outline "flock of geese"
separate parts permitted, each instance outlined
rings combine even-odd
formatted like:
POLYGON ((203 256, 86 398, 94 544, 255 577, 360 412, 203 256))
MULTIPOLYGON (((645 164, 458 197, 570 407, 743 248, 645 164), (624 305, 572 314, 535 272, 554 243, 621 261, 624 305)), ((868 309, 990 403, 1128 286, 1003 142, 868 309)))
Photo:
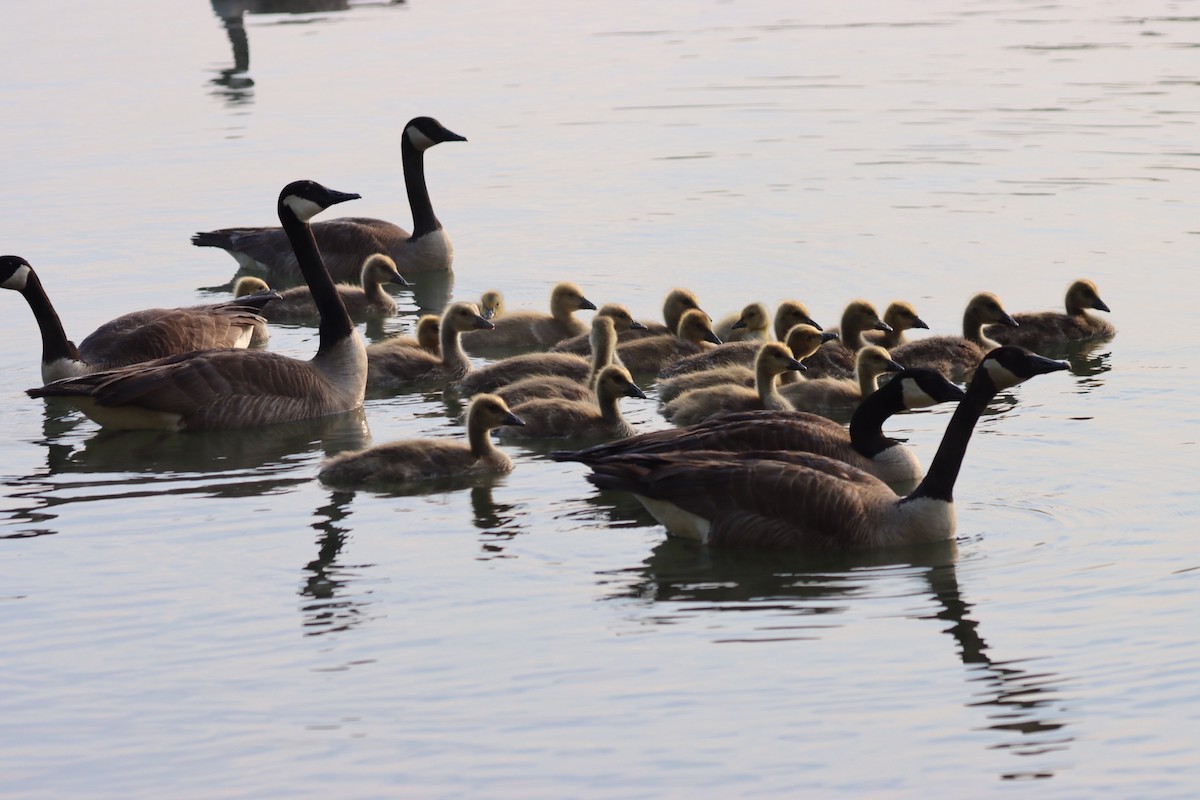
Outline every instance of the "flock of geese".
POLYGON ((309 419, 360 409, 368 392, 446 387, 468 400, 465 442, 443 438, 394 442, 331 457, 318 474, 327 484, 355 486, 508 472, 514 464, 492 439, 559 438, 600 442, 581 450, 552 452, 551 459, 585 463, 594 486, 631 492, 670 533, 712 545, 825 550, 865 549, 948 539, 955 533, 953 488, 975 424, 993 396, 1030 378, 1068 366, 1034 352, 1074 341, 1112 337, 1114 328, 1088 310, 1109 310, 1091 281, 1077 280, 1067 291, 1065 311, 1010 315, 993 293, 978 293, 965 307, 961 334, 906 339, 906 331, 929 328, 909 302, 892 303, 881 317, 866 300, 849 302, 836 329, 823 329, 800 302, 785 299, 773 311, 756 302, 713 323, 692 292, 679 288, 667 293, 661 322, 636 320, 624 305, 595 305, 575 283, 559 283, 550 294, 548 313, 507 309, 498 290, 417 319, 415 334, 365 346, 354 322, 397 313, 386 285, 408 285, 403 275, 451 268, 454 248, 432 209, 425 181, 423 153, 440 142, 465 140, 430 117, 409 121, 401 137, 403 169, 414 223, 411 233, 383 220, 350 217, 312 222, 326 208, 359 197, 306 180, 289 183, 277 197, 278 228, 228 228, 194 235, 193 244, 228 250, 244 269, 305 284, 279 293, 257 276, 236 281, 233 300, 209 305, 140 311, 117 318, 73 345, 31 265, 20 256, 0 256, 0 286, 23 294, 42 332, 42 386, 28 391, 31 397, 65 397, 103 427, 176 431, 232 429, 309 419), (958 403, 927 472, 908 448, 882 431, 892 414, 945 402, 958 403), (318 348, 311 360, 294 359, 265 349, 269 321, 316 321, 318 348), (640 434, 621 416, 620 400, 647 397, 638 383, 654 382, 664 417, 677 427, 640 434), (522 350, 477 368, 470 357, 522 350), (575 315, 595 310, 589 325, 575 315), (849 427, 829 417, 850 416, 849 427))

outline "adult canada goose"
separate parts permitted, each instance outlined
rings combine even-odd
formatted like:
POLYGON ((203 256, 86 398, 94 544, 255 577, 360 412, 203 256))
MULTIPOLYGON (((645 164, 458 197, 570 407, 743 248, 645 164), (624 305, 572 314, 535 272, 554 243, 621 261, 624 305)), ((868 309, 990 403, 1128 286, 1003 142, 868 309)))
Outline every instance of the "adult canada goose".
MULTIPOLYGON (((440 357, 441 353, 440 337, 441 319, 438 315, 426 314, 418 319, 413 336, 402 335, 391 337, 376 344, 381 348, 388 348, 406 347, 423 349, 433 355, 440 357)), ((377 345, 369 345, 368 350, 368 364, 370 360, 371 348, 377 345)))
POLYGON ((824 415, 851 413, 863 400, 877 390, 879 376, 886 372, 900 372, 904 368, 891 358, 889 353, 884 347, 869 345, 859 350, 856 357, 855 379, 823 378, 800 381, 783 387, 780 392, 785 401, 794 408, 824 415))
POLYGON ((975 423, 996 393, 1034 376, 1068 368, 1068 364, 1041 357, 1017 347, 1001 347, 984 357, 947 427, 941 443, 925 477, 911 494, 901 498, 881 479, 841 461, 810 453, 685 451, 662 454, 621 454, 593 463, 589 480, 600 488, 631 491, 670 533, 714 546, 737 546, 778 549, 863 550, 951 539, 956 527, 953 490, 975 423))
POLYGON ((618 406, 618 399, 625 396, 645 399, 645 395, 633 381, 628 371, 621 366, 611 365, 602 370, 596 380, 594 400, 575 401, 558 398, 546 398, 534 399, 514 406, 512 411, 526 422, 525 427, 502 430, 500 436, 510 438, 613 438, 633 435, 634 429, 623 417, 618 406))
POLYGON ((397 389, 419 382, 450 381, 471 373, 472 365, 460 342, 461 335, 467 331, 491 329, 493 323, 483 318, 477 306, 472 303, 460 302, 452 304, 444 311, 440 321, 440 355, 420 347, 411 347, 404 341, 386 340, 366 347, 367 364, 367 386, 372 389, 397 389))
POLYGON ((907 342, 906 331, 913 329, 928 329, 928 325, 919 317, 913 305, 906 301, 894 301, 884 310, 883 321, 891 327, 890 331, 867 330, 861 335, 866 342, 889 349, 893 349, 907 342))
POLYGON ((759 343, 769 340, 772 321, 766 306, 758 302, 747 304, 740 313, 727 315, 713 325, 714 333, 725 343, 753 340, 759 343))
MULTIPOLYGON (((330 274, 340 283, 359 280, 363 260, 373 253, 384 253, 394 260, 402 274, 411 275, 424 272, 450 270, 453 258, 453 245, 433 211, 425 181, 424 152, 440 142, 467 141, 464 137, 450 131, 431 117, 417 117, 406 123, 401 136, 401 157, 406 188, 413 219, 412 234, 392 223, 377 219, 350 217, 314 223, 312 230, 330 274)), ((284 231, 274 227, 242 227, 196 233, 192 238, 193 245, 217 247, 228 251, 243 269, 261 270, 293 280, 300 278, 302 273, 284 231)))
POLYGON ((868 330, 891 331, 890 326, 880 318, 874 306, 865 300, 855 300, 848 304, 843 313, 838 331, 840 338, 827 344, 805 362, 809 370, 808 377, 812 378, 827 377, 846 377, 852 375, 855 365, 855 353, 866 344, 862 334, 868 330))
POLYGON ((497 317, 502 316, 505 310, 503 294, 497 290, 486 290, 481 294, 480 307, 481 315, 486 319, 491 320, 497 317))
POLYGON ((481 392, 494 392, 506 385, 531 376, 561 376, 583 384, 601 368, 612 363, 616 341, 616 335, 611 318, 595 317, 593 321, 591 335, 596 345, 592 355, 586 358, 572 353, 542 352, 520 354, 508 357, 473 371, 458 384, 459 393, 466 396, 481 392))
POLYGON ((550 313, 545 313, 525 310, 506 313, 495 320, 495 330, 485 334, 469 334, 463 336, 463 345, 469 352, 484 348, 489 349, 523 347, 536 347, 547 348, 564 339, 588 332, 588 325, 572 316, 578 310, 595 310, 596 306, 584 296, 579 286, 569 282, 561 282, 554 287, 550 296, 550 313))
MULTIPOLYGON (((753 357, 747 366, 733 360, 708 369, 686 372, 657 380, 656 389, 660 401, 665 403, 693 389, 724 384, 732 384, 753 388, 756 384, 753 357)), ((836 337, 836 334, 827 333, 802 323, 794 326, 786 335, 786 345, 794 358, 801 362, 815 352, 828 337, 836 337)), ((684 360, 695 359, 727 349, 741 349, 754 343, 741 342, 729 344, 724 344, 705 353, 684 360)), ((788 371, 779 376, 780 383, 784 384, 791 380, 799 380, 800 371, 788 371)), ((673 371, 669 368, 663 372, 673 371)))
POLYGON ((641 374, 657 374, 667 366, 681 358, 701 352, 705 349, 705 343, 719 345, 722 341, 714 334, 707 314, 699 309, 691 309, 684 313, 680 320, 676 334, 661 334, 631 341, 618 343, 616 356, 631 372, 641 374))
POLYGON ((233 302, 171 309, 159 308, 133 312, 104 323, 77 346, 67 337, 61 321, 34 270, 24 258, 0 255, 0 287, 19 292, 29 304, 40 330, 42 342, 41 378, 45 382, 126 366, 197 349, 225 347, 246 347, 257 338, 266 341, 266 325, 258 310, 276 294, 270 293, 233 302))
POLYGON ((664 323, 648 321, 643 322, 644 328, 631 329, 620 334, 619 343, 666 334, 672 334, 678 331, 680 321, 685 313, 690 310, 701 310, 698 300, 694 293, 684 288, 675 288, 668 292, 663 302, 663 315, 664 323))
MULTIPOLYGON (((362 264, 359 284, 337 283, 335 287, 352 319, 374 316, 391 316, 397 312, 397 304, 394 298, 384 290, 383 285, 389 283, 405 286, 411 285, 400 274, 393 259, 380 252, 367 257, 362 264)), ((266 305, 262 314, 270 322, 294 322, 317 318, 319 313, 307 286, 297 286, 279 292, 280 296, 266 305)), ((253 276, 244 276, 235 281, 233 289, 235 298, 261 291, 268 284, 260 278, 253 276)))
POLYGON ((626 455, 700 450, 733 453, 776 450, 809 452, 835 459, 868 472, 888 483, 914 482, 922 478, 921 466, 914 453, 901 442, 883 435, 882 426, 893 414, 945 402, 957 402, 965 396, 963 390, 935 371, 919 368, 904 371, 863 401, 854 412, 849 428, 826 417, 799 411, 753 411, 724 414, 687 427, 659 430, 573 452, 555 452, 550 454, 555 460, 576 461, 591 464, 626 455))
POLYGON ((277 212, 321 315, 316 356, 306 362, 263 350, 207 350, 187 353, 139 365, 62 380, 28 391, 31 396, 65 396, 74 399, 86 414, 101 425, 122 428, 181 430, 238 428, 319 417, 360 408, 363 404, 367 364, 364 345, 345 309, 322 260, 308 221, 326 207, 359 197, 304 180, 287 184, 278 197, 277 212))
POLYGON ((934 369, 953 379, 965 378, 986 353, 998 346, 997 342, 991 340, 983 335, 983 327, 991 322, 1015 328, 1018 324, 1005 310, 996 294, 985 292, 974 295, 967 305, 963 317, 963 336, 934 336, 912 341, 892 350, 891 355, 897 361, 907 366, 919 366, 934 369))
POLYGON ((1091 339, 1111 338, 1116 333, 1115 327, 1107 321, 1088 314, 1088 309, 1110 312, 1109 306, 1100 298, 1096 285, 1092 281, 1083 279, 1073 282, 1066 292, 1065 301, 1066 313, 1049 311, 1020 313, 1012 316, 1019 326, 1015 329, 1001 325, 990 325, 984 328, 985 336, 1004 344, 1016 344, 1035 351, 1041 351, 1050 346, 1091 339))
POLYGON ((471 399, 466 418, 467 442, 438 439, 409 439, 373 446, 364 450, 339 454, 326 461, 319 473, 320 480, 330 485, 353 486, 371 483, 394 483, 452 477, 507 473, 513 470, 512 460, 491 442, 490 431, 503 426, 521 426, 525 423, 511 412, 503 400, 493 395, 481 394, 471 399))
POLYGON ((694 389, 683 394, 666 404, 662 413, 668 421, 678 425, 690 425, 721 413, 736 411, 757 410, 790 410, 791 406, 780 393, 776 384, 778 376, 788 371, 799 371, 805 369, 785 345, 775 342, 762 343, 756 362, 754 389, 729 383, 694 389))
MULTIPOLYGON (((597 311, 595 317, 606 317, 612 320, 615 332, 619 335, 630 330, 646 330, 646 325, 639 321, 635 320, 627 307, 617 303, 608 303, 601 306, 597 311)), ((591 333, 562 340, 550 348, 551 352, 563 352, 587 355, 592 351, 591 340, 591 333)))

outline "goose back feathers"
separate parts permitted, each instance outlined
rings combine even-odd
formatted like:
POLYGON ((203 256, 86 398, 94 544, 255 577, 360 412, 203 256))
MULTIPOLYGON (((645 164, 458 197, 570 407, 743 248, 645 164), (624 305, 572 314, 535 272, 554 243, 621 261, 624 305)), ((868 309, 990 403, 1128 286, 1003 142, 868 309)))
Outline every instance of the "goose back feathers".
POLYGON ((1000 324, 987 325, 983 331, 987 337, 1003 344, 1015 344, 1037 352, 1059 345, 1088 340, 1111 338, 1116 332, 1115 327, 1107 321, 1089 314, 1087 310, 1110 311, 1109 307, 1101 298, 1095 284, 1089 280, 1082 279, 1073 282, 1067 291, 1065 299, 1066 313, 1052 311, 1020 313, 1012 316, 1019 326, 1014 328, 1000 324))

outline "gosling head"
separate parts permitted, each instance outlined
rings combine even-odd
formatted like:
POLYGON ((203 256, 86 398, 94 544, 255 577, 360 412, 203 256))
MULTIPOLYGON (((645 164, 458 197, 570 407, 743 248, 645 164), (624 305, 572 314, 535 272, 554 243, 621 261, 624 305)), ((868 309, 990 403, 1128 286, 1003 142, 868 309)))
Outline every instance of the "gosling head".
POLYGON ((806 367, 801 363, 785 345, 777 342, 764 344, 760 349, 756 358, 756 363, 760 369, 764 369, 772 376, 779 375, 791 371, 806 371, 806 367))
POLYGON ((901 372, 904 368, 892 359, 887 349, 876 345, 870 345, 859 350, 856 359, 856 367, 860 374, 880 375, 886 372, 901 372))
POLYGON ((474 421, 477 425, 481 425, 487 430, 508 426, 524 427, 526 423, 512 412, 502 398, 493 394, 479 394, 472 397, 467 413, 468 427, 474 421))
POLYGON ((563 282, 555 286, 551 295, 551 308, 569 313, 580 310, 595 310, 596 306, 584 296, 580 287, 573 283, 563 282))
POLYGON ((762 332, 768 330, 770 323, 768 309, 762 303, 752 303, 744 307, 738 320, 732 326, 733 330, 743 329, 753 332, 762 332))
POLYGON ((622 332, 628 330, 645 330, 647 326, 634 319, 628 308, 623 305, 615 303, 609 303, 600 307, 595 316, 610 318, 617 332, 622 332))
POLYGON ((891 302, 884 313, 883 320, 896 331, 901 331, 913 329, 928 329, 929 327, 918 315, 913 305, 906 301, 891 302))
POLYGON ((968 304, 966 312, 967 317, 980 320, 982 324, 995 323, 1010 327, 1018 327, 1018 323, 1005 310, 998 296, 989 292, 983 292, 972 297, 968 304))
POLYGON ((479 329, 490 330, 496 328, 493 323, 483 318, 476 304, 465 302, 458 302, 449 306, 443 315, 442 327, 456 332, 462 332, 479 329))
MULTIPOLYGON (((870 302, 863 300, 856 300, 849 303, 843 314, 842 323, 842 330, 878 330, 886 332, 891 332, 893 328, 880 318, 875 308, 870 302)), ((857 343, 847 343, 853 348, 857 343)))
POLYGON ((797 324, 806 324, 811 326, 819 331, 824 329, 816 321, 812 319, 806 306, 798 301, 792 300, 785 300, 779 304, 776 313, 774 323, 776 337, 782 341, 786 340, 787 332, 797 324))
POLYGON ((602 369, 597 378, 596 387, 597 396, 619 397, 624 396, 646 399, 644 392, 635 384, 629 372, 623 366, 611 365, 602 369))
POLYGON ((236 280, 233 286, 233 297, 239 298, 264 292, 271 291, 270 287, 263 279, 253 276, 245 276, 236 280))
POLYGON ((802 323, 794 326, 788 331, 785 340, 786 345, 796 359, 801 360, 809 357, 816 353, 823 343, 839 338, 837 333, 824 332, 807 323, 802 323))
POLYGON ((484 318, 490 320, 504 314, 504 299, 502 293, 497 290, 487 290, 482 294, 480 304, 481 313, 484 318))
POLYGON ((392 283, 407 287, 412 285, 399 272, 395 261, 384 253, 376 253, 369 256, 364 260, 361 271, 360 278, 362 285, 392 283))
POLYGON ((684 313, 680 320, 677 332, 678 337, 694 343, 709 342, 718 345, 722 343, 713 331, 710 319, 706 313, 698 309, 691 309, 684 313))
POLYGON ((1072 283, 1066 294, 1066 304, 1068 313, 1074 314, 1081 313, 1086 309, 1093 309, 1110 313, 1110 309, 1105 302, 1101 299, 1096 286, 1091 280, 1081 279, 1072 283))

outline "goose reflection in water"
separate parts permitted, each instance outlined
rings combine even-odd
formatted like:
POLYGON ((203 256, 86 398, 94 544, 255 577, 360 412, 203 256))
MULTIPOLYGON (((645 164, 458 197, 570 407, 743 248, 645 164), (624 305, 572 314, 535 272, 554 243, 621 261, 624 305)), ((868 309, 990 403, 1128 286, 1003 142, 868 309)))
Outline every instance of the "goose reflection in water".
MULTIPOLYGON (((869 590, 873 571, 882 570, 893 577, 898 569, 915 569, 926 586, 921 593, 937 605, 933 613, 902 616, 948 623, 942 630, 954 639, 969 682, 980 687, 962 702, 966 708, 980 708, 987 721, 973 730, 993 733, 989 749, 1004 750, 1023 757, 1037 757, 1067 750, 1073 740, 1062 691, 1063 676, 1029 667, 1031 660, 999 660, 992 655, 971 613, 972 605, 963 599, 956 572, 957 547, 953 541, 852 557, 702 548, 678 539, 665 539, 639 567, 602 575, 602 582, 609 590, 608 597, 672 603, 673 610, 654 617, 652 621, 669 623, 698 612, 736 611, 742 620, 747 611, 765 611, 773 615, 762 639, 768 641, 823 639, 822 632, 840 626, 830 617, 845 613, 857 598, 869 590), (780 624, 779 612, 800 617, 794 625, 780 624)), ((1053 777, 1053 768, 1037 768, 1007 771, 998 776, 1005 781, 1053 777)))
POLYGON ((330 494, 329 502, 316 510, 317 521, 311 527, 319 532, 317 556, 305 566, 303 582, 300 590, 304 635, 313 636, 348 630, 371 618, 367 612, 370 602, 367 598, 371 592, 364 589, 355 594, 351 588, 361 586, 363 572, 376 566, 372 564, 344 564, 339 561, 350 528, 338 524, 350 515, 349 506, 354 493, 335 491, 330 494))

